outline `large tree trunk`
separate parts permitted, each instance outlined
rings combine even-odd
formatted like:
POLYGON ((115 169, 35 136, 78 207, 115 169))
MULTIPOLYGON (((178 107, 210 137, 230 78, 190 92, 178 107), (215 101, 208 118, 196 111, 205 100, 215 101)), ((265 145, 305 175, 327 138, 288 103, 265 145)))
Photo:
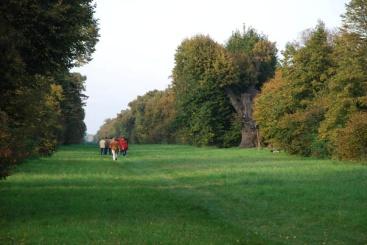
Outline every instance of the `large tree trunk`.
POLYGON ((239 95, 234 93, 230 88, 226 88, 226 93, 229 98, 232 105, 236 111, 242 118, 242 123, 241 136, 242 134, 241 142, 239 146, 245 148, 255 147, 257 142, 256 125, 255 121, 252 118, 252 107, 254 98, 258 92, 254 87, 250 87, 247 91, 239 95))

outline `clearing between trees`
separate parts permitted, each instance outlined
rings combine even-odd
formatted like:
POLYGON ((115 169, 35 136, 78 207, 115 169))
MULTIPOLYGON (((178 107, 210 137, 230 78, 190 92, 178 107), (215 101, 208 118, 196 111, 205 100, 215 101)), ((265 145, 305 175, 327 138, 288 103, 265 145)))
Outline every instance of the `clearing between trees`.
POLYGON ((177 145, 132 145, 126 158, 120 157, 116 162, 109 156, 99 156, 98 147, 89 145, 65 146, 51 157, 31 160, 19 166, 15 173, 0 183, 0 244, 150 244, 365 244, 367 240, 367 166, 358 164, 291 156, 284 153, 273 154, 266 150, 229 148, 223 149, 177 145))

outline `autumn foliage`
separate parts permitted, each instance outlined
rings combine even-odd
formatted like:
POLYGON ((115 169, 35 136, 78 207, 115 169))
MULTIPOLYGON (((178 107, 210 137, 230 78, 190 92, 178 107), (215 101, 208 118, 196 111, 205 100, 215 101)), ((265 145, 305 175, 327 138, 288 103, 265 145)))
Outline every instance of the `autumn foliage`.
POLYGON ((346 6, 346 13, 342 16, 343 26, 336 32, 329 31, 321 21, 314 28, 304 31, 302 38, 299 42, 289 43, 282 52, 282 59, 277 63, 275 44, 252 28, 244 28, 243 32, 235 31, 224 45, 218 43, 208 36, 198 35, 183 40, 176 50, 175 63, 172 74, 172 85, 165 91, 151 91, 131 102, 128 109, 120 112, 116 118, 108 119, 98 132, 99 137, 123 134, 138 143, 187 143, 200 146, 209 145, 224 147, 239 145, 243 147, 252 147, 256 145, 257 129, 259 129, 262 144, 306 156, 327 157, 366 160, 366 144, 367 82, 367 27, 365 21, 367 17, 367 0, 351 0, 346 6))
POLYGON ((349 119, 345 127, 339 130, 338 132, 336 144, 337 147, 336 152, 337 156, 342 159, 365 160, 367 159, 367 112, 357 112, 352 114, 349 119))
POLYGON ((260 95, 256 98, 254 115, 259 125, 264 142, 297 154, 326 157, 330 156, 343 159, 366 160, 367 144, 366 146, 367 102, 367 43, 366 39, 367 27, 363 21, 367 16, 366 6, 367 1, 359 0, 352 0, 347 6, 347 10, 343 18, 343 25, 338 33, 330 33, 321 22, 313 29, 306 31, 302 42, 290 44, 283 53, 284 58, 279 66, 276 77, 265 84, 260 95))

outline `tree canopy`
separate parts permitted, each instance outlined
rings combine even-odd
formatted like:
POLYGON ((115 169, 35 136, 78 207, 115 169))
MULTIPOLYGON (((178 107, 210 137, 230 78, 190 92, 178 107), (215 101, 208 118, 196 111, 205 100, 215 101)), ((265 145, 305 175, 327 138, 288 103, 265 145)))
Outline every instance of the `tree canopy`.
POLYGON ((0 177, 6 176, 10 167, 14 164, 31 155, 42 154, 51 154, 59 143, 73 143, 80 142, 85 132, 83 102, 85 96, 81 93, 84 89, 83 83, 85 79, 79 74, 70 74, 69 69, 90 61, 95 45, 98 40, 98 32, 97 21, 93 16, 95 7, 90 0, 63 1, 5 0, 0 3, 0 92, 1 96, 0 105, 0 114, 2 125, 0 129, 0 177))
POLYGON ((278 73, 277 77, 266 84, 261 94, 256 100, 255 117, 261 128, 262 135, 267 142, 287 150, 292 153, 299 153, 304 155, 327 156, 332 156, 336 158, 353 159, 359 160, 367 158, 367 151, 365 130, 367 123, 367 75, 366 71, 367 63, 367 48, 365 22, 367 15, 365 1, 353 0, 347 4, 346 13, 343 17, 343 24, 338 33, 329 33, 321 23, 309 32, 304 44, 289 45, 284 54, 284 59, 278 73), (268 108, 271 104, 275 105, 270 109, 268 108))
POLYGON ((223 145, 226 132, 231 126, 234 111, 225 95, 222 85, 229 84, 238 79, 238 72, 226 50, 220 45, 207 36, 194 36, 196 37, 184 40, 178 48, 175 57, 175 66, 173 70, 173 89, 175 93, 177 112, 177 120, 180 130, 179 134, 184 142, 188 142, 197 145, 223 145))
POLYGON ((147 92, 144 96, 139 96, 134 100, 129 103, 129 109, 123 110, 114 118, 106 120, 97 133, 97 138, 100 139, 107 137, 108 138, 123 136, 133 143, 175 143, 175 133, 174 122, 176 111, 174 105, 174 95, 171 89, 163 91, 156 90, 147 92))
POLYGON ((239 143, 243 147, 253 147, 259 141, 257 132, 259 128, 263 145, 280 148, 292 153, 310 156, 343 158, 360 160, 367 158, 366 134, 367 122, 367 24, 367 0, 351 0, 346 6, 346 12, 342 17, 343 24, 338 31, 329 31, 321 21, 313 28, 304 31, 302 41, 288 43, 282 53, 283 59, 278 63, 276 45, 253 28, 245 28, 241 31, 234 31, 224 45, 218 43, 208 36, 198 35, 183 40, 176 50, 174 67, 172 73, 172 84, 167 91, 151 91, 130 103, 130 109, 122 112, 114 119, 108 120, 99 133, 105 134, 106 128, 113 127, 115 133, 127 134, 133 141, 142 143, 149 142, 155 143, 166 142, 188 143, 198 145, 233 146, 239 143))

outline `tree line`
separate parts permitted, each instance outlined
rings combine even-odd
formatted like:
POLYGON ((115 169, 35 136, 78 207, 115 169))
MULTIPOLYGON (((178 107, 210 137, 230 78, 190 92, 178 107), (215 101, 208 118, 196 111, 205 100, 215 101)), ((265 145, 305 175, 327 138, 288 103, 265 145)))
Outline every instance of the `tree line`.
POLYGON ((93 16, 95 7, 90 0, 61 1, 5 0, 0 2, 0 92, 1 96, 0 105, 0 178, 8 175, 11 167, 29 157, 34 156, 51 154, 59 144, 67 144, 80 143, 85 133, 86 127, 84 123, 84 104, 87 97, 83 94, 86 78, 78 73, 72 73, 70 69, 88 62, 91 58, 98 36, 97 20, 93 16))
POLYGON ((307 156, 330 157, 361 160, 367 158, 367 24, 367 0, 351 0, 346 6, 346 12, 342 17, 342 26, 337 30, 329 31, 321 21, 315 28, 303 32, 303 37, 301 41, 289 43, 282 52, 282 59, 278 60, 275 44, 252 28, 245 28, 232 34, 224 45, 217 43, 208 36, 198 35, 184 40, 176 50, 174 68, 172 72, 172 84, 164 91, 151 91, 129 103, 129 109, 123 110, 114 119, 107 119, 98 132, 97 137, 124 135, 135 143, 187 143, 195 145, 212 145, 222 147, 238 145, 245 147, 255 147, 259 129, 262 144, 307 156))
POLYGON ((254 97, 263 83, 274 74, 276 63, 276 51, 275 44, 267 40, 266 36, 259 34, 252 28, 248 28, 242 33, 238 31, 232 34, 225 46, 219 44, 207 36, 200 35, 184 40, 177 49, 175 56, 175 65, 172 76, 172 84, 164 91, 151 91, 129 103, 130 109, 121 111, 116 118, 106 120, 104 124, 97 133, 97 138, 110 137, 117 135, 124 135, 129 138, 130 142, 141 143, 186 143, 200 146, 205 145, 213 145, 221 147, 237 146, 240 141, 242 146, 253 146, 255 142, 254 134, 255 130, 255 124, 252 118, 252 102, 254 97))
POLYGON ((265 141, 293 153, 309 156, 331 157, 344 159, 367 160, 367 0, 352 0, 346 6, 346 12, 342 17, 343 24, 337 32, 329 32, 321 22, 314 28, 307 31, 303 41, 288 44, 283 53, 284 58, 281 63, 274 78, 264 85, 261 95, 255 101, 255 117, 261 128, 261 133, 265 141))

